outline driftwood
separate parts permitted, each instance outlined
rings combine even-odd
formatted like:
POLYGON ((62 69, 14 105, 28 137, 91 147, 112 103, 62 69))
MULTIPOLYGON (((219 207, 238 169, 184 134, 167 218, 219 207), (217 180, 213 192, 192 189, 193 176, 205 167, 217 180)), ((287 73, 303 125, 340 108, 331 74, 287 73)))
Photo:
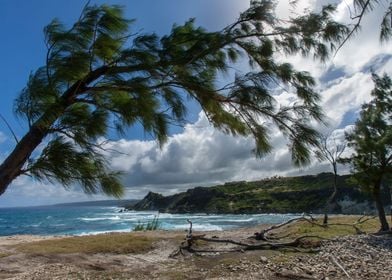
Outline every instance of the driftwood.
POLYGON ((205 253, 239 252, 254 250, 285 250, 305 252, 316 252, 317 250, 314 242, 309 242, 312 240, 321 240, 326 239, 319 236, 311 235, 306 235, 298 237, 292 240, 286 240, 291 235, 281 236, 277 237, 273 236, 273 231, 294 223, 303 221, 319 227, 326 228, 333 226, 352 226, 355 230, 357 234, 361 234, 365 233, 358 226, 375 217, 370 217, 362 216, 357 221, 352 224, 337 223, 323 224, 319 224, 316 219, 309 215, 303 215, 303 216, 291 219, 280 224, 273 225, 254 234, 254 236, 249 238, 255 239, 257 241, 249 242, 239 241, 231 239, 221 239, 215 236, 210 238, 204 234, 200 235, 193 235, 193 223, 188 218, 189 228, 184 241, 175 252, 174 252, 169 256, 174 257, 185 252, 198 255, 205 253), (218 243, 231 244, 235 246, 228 249, 221 250, 213 249, 196 249, 197 241, 202 241, 210 243, 218 243))
POLYGON ((301 221, 305 221, 313 224, 319 226, 323 227, 323 226, 318 224, 314 221, 317 221, 310 215, 303 215, 302 217, 294 218, 280 224, 274 225, 271 226, 261 231, 254 234, 255 239, 258 240, 262 240, 267 241, 271 239, 268 235, 270 232, 277 229, 288 225, 295 222, 301 221))
MULTIPOLYGON (((256 243, 250 243, 228 239, 221 239, 217 237, 208 238, 204 235, 194 235, 192 230, 193 224, 188 218, 187 222, 189 223, 189 228, 185 238, 185 241, 181 243, 180 247, 169 256, 171 257, 177 257, 179 254, 184 255, 184 251, 198 255, 204 253, 240 252, 255 250, 280 250, 305 251, 300 249, 305 244, 304 240, 315 239, 325 239, 321 237, 311 235, 301 236, 289 241, 279 242, 271 240, 267 237, 267 234, 272 231, 292 223, 305 220, 318 225, 311 216, 309 219, 304 216, 299 218, 295 218, 281 224, 274 225, 257 234, 257 236, 261 236, 264 238, 262 239, 255 238, 259 241, 256 243), (237 247, 223 250, 217 250, 213 249, 209 250, 203 249, 196 249, 195 246, 196 241, 203 241, 211 243, 221 243, 234 245, 237 247)), ((308 252, 316 252, 311 248, 306 250, 308 252)))
POLYGON ((348 272, 345 269, 332 254, 330 255, 329 256, 329 257, 333 263, 337 265, 344 273, 349 279, 352 279, 348 272))

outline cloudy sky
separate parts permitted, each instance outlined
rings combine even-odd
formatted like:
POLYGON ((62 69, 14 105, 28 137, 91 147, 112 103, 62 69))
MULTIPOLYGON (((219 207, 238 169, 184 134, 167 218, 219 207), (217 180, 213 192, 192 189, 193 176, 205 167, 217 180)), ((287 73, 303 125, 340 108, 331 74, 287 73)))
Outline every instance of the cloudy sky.
MULTIPOLYGON (((294 167, 291 163, 286 141, 277 131, 272 131, 271 137, 274 148, 272 153, 261 159, 256 159, 252 153, 253 141, 248 138, 236 138, 222 133, 210 126, 206 117, 193 105, 189 117, 190 122, 182 129, 176 129, 165 146, 161 149, 139 129, 133 128, 126 139, 115 138, 105 143, 107 150, 118 151, 106 155, 114 169, 123 171, 125 175, 123 179, 127 189, 125 198, 141 198, 150 190, 166 194, 170 194, 195 186, 208 186, 229 181, 248 180, 255 180, 276 175, 293 175, 314 174, 330 170, 330 165, 315 160, 311 165, 301 168, 294 167)), ((380 44, 378 40, 379 25, 384 7, 382 6, 364 18, 362 31, 344 46, 334 58, 323 64, 299 57, 286 57, 282 58, 294 64, 298 70, 308 70, 318 81, 317 89, 321 96, 329 127, 318 126, 321 131, 331 133, 339 140, 345 132, 356 120, 361 104, 370 100, 370 92, 373 86, 370 76, 371 71, 392 74, 392 42, 380 44)), ((13 100, 24 86, 29 74, 44 63, 45 50, 42 29, 54 16, 69 24, 77 19, 85 1, 73 0, 0 0, 0 32, 2 40, 0 47, 2 66, 0 70, 1 99, 0 112, 8 121, 20 138, 26 131, 26 126, 22 121, 15 118, 12 113, 13 100)), ((113 3, 125 5, 127 17, 137 19, 134 29, 138 31, 153 32, 164 34, 169 31, 173 23, 182 23, 189 18, 196 18, 196 23, 211 30, 219 30, 236 19, 241 11, 245 10, 249 4, 247 0, 174 0, 122 1, 91 1, 91 3, 113 3)), ((58 185, 54 185, 37 182, 28 177, 21 177, 14 181, 4 195, 0 196, 0 207, 49 204, 72 201, 106 199, 100 195, 90 197, 83 194, 77 186, 67 190, 58 185)), ((4 159, 15 144, 4 122, 0 122, 0 159, 4 159)), ((334 0, 338 7, 336 19, 346 23, 349 16, 348 6, 352 0, 341 1, 334 0)), ((297 10, 305 8, 317 9, 328 1, 312 0, 299 2, 297 10)), ((287 17, 290 9, 286 1, 280 1, 276 14, 281 17, 287 17)), ((283 93, 275 97, 283 104, 293 96, 289 93, 283 93)), ((341 167, 341 172, 347 172, 348 168, 341 167)))

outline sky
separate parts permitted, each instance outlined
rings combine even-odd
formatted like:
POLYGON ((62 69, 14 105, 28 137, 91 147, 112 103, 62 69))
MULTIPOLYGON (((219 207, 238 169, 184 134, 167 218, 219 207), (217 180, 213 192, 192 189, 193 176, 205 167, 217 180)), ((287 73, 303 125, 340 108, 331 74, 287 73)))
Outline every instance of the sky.
MULTIPOLYGON (((331 168, 328 163, 315 160, 307 167, 298 168, 292 165, 286 141, 278 131, 272 130, 271 137, 274 147, 273 152, 261 159, 256 158, 252 152, 254 145, 253 139, 226 135, 212 127, 197 106, 190 104, 189 122, 183 129, 173 129, 168 141, 161 149, 154 140, 149 138, 137 127, 131 129, 124 138, 114 138, 106 143, 106 147, 119 152, 105 154, 112 168, 124 172, 123 182, 126 187, 126 199, 140 199, 149 191, 171 194, 196 186, 209 186, 230 181, 256 180, 277 175, 290 176, 328 172, 331 168)), ((362 30, 344 46, 336 55, 324 64, 298 56, 280 58, 292 63, 299 70, 309 71, 317 81, 316 90, 321 94, 321 104, 327 117, 328 127, 315 124, 320 131, 332 134, 339 142, 344 136, 344 132, 354 124, 362 104, 370 100, 370 92, 373 87, 370 75, 371 71, 392 74, 392 42, 381 44, 378 40, 379 25, 384 7, 380 7, 364 18, 362 30)), ((44 64, 45 50, 42 30, 55 16, 68 25, 78 18, 85 1, 73 0, 0 0, 0 32, 1 36, 0 53, 2 65, 0 69, 0 83, 1 93, 0 112, 20 138, 26 131, 26 124, 12 114, 13 101, 25 85, 30 73, 44 64)), ((234 21, 249 5, 248 0, 193 0, 95 1, 90 4, 119 4, 124 6, 126 17, 137 19, 132 30, 140 32, 155 32, 161 35, 167 34, 174 23, 180 24, 191 18, 196 18, 196 23, 210 30, 219 30, 234 21)), ((104 195, 86 196, 77 185, 67 190, 60 185, 38 182, 25 176, 15 180, 0 198, 0 207, 39 205, 77 201, 107 199, 104 195)), ((0 160, 4 159, 16 144, 4 122, 0 122, 0 160)), ((347 23, 351 0, 332 0, 338 7, 335 19, 347 23)), ((307 8, 317 10, 328 1, 322 0, 299 1, 297 11, 307 8)), ((288 17, 290 8, 287 2, 282 0, 278 4, 276 13, 280 17, 288 17)), ((289 102, 294 94, 284 91, 275 98, 282 103, 289 102)), ((344 173, 350 170, 342 165, 339 170, 344 173)))

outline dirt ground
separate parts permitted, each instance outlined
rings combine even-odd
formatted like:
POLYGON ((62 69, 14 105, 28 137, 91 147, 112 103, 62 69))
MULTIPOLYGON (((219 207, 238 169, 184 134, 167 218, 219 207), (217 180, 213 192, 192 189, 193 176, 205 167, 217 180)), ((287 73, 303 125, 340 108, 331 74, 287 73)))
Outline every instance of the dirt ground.
MULTIPOLYGON (((187 232, 183 231, 152 231, 129 233, 135 236, 144 236, 154 238, 152 249, 142 254, 122 254, 102 253, 90 254, 82 253, 60 254, 48 254, 29 252, 22 252, 17 249, 17 245, 43 240, 59 239, 63 237, 26 236, 28 235, 0 237, 0 279, 129 279, 264 279, 276 280, 291 279, 390 279, 392 264, 391 238, 374 240, 366 235, 362 237, 351 237, 330 241, 317 253, 299 253, 262 250, 239 252, 205 254, 201 256, 187 253, 173 258, 169 256, 179 247, 187 232)), ((228 238, 249 243, 254 241, 248 238, 261 228, 255 227, 218 232, 205 232, 206 236, 211 237, 217 236, 222 239, 228 238)), ((197 248, 226 250, 231 249, 233 245, 225 244, 199 243, 197 248)), ((203 234, 201 231, 194 234, 203 234)))
MULTIPOLYGON (((180 255, 175 258, 169 257, 179 246, 182 238, 187 232, 175 231, 151 231, 151 232, 131 233, 160 239, 153 244, 153 249, 146 253, 121 255, 117 254, 83 254, 79 253, 67 254, 44 254, 24 253, 17 250, 15 246, 25 243, 33 242, 42 240, 62 238, 63 237, 22 235, 6 237, 0 237, 0 279, 108 279, 244 279, 280 279, 264 272, 261 268, 264 260, 278 254, 272 252, 260 251, 242 253, 240 252, 220 254, 212 254, 203 256, 187 255, 180 255)), ((239 239, 253 235, 257 228, 248 228, 223 232, 207 232, 208 236, 218 236, 222 238, 235 238, 239 239)), ((230 245, 221 244, 219 245, 207 245, 208 248, 213 249, 218 247, 222 250, 227 249, 230 245)))

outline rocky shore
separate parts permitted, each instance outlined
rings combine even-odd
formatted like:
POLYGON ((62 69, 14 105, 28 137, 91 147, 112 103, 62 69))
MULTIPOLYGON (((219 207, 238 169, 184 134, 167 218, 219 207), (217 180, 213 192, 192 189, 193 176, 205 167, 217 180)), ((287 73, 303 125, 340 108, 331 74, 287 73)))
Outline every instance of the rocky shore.
POLYGON ((392 279, 392 238, 387 236, 359 235, 361 236, 350 236, 337 238, 332 240, 323 242, 318 253, 309 255, 294 256, 283 261, 271 261, 267 257, 261 256, 259 262, 252 262, 245 260, 240 261, 239 265, 232 265, 222 266, 222 275, 216 279, 241 279, 241 275, 246 275, 246 279, 321 279, 319 280, 358 279, 364 280, 371 279, 392 279))
MULTIPOLYGON (((59 239, 59 237, 17 236, 9 237, 0 237, 0 279, 131 279, 270 279, 275 280, 282 279, 335 279, 391 279, 392 271, 392 237, 387 235, 382 236, 368 235, 354 235, 338 237, 322 241, 317 252, 311 253, 272 251, 254 251, 208 254, 203 256, 187 255, 172 258, 168 257, 178 246, 185 233, 177 231, 156 231, 152 232, 128 233, 137 237, 143 236, 157 239, 150 251, 138 254, 98 253, 97 254, 75 253, 70 254, 50 253, 21 252, 16 249, 18 245, 44 240, 59 239)), ((221 238, 230 238, 243 241, 261 227, 253 227, 221 232, 204 232, 208 236, 217 235, 221 238)), ((214 245, 203 244, 213 249, 214 245)))

